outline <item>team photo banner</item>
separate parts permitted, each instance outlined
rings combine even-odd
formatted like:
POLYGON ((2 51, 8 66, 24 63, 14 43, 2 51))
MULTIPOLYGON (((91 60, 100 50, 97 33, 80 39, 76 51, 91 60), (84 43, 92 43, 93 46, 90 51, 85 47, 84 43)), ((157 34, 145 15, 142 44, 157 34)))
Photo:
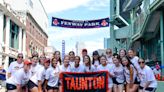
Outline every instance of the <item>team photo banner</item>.
POLYGON ((104 71, 102 71, 100 72, 83 73, 76 73, 68 72, 64 72, 60 74, 60 78, 62 81, 62 92, 106 92, 108 88, 108 72, 104 71))
POLYGON ((109 18, 106 18, 94 20, 83 20, 85 21, 79 20, 69 20, 53 17, 52 16, 52 21, 51 25, 54 26, 60 27, 73 28, 93 28, 108 27, 109 25, 109 18))

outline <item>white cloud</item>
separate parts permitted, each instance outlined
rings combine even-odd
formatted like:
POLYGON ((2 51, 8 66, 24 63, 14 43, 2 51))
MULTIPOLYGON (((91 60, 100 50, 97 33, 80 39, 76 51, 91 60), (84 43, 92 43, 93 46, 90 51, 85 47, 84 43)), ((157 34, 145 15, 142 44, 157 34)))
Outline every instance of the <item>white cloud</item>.
POLYGON ((108 5, 109 7, 109 0, 41 0, 43 5, 44 5, 44 7, 47 13, 52 13, 53 11, 53 13, 57 12, 61 12, 63 11, 72 9, 77 8, 80 6, 83 6, 89 9, 90 10, 94 10, 92 11, 98 10, 102 10, 102 9, 107 7, 108 5))
POLYGON ((95 39, 92 41, 87 41, 85 42, 86 46, 86 47, 89 51, 89 53, 93 52, 95 50, 99 49, 103 49, 104 47, 102 46, 104 46, 103 42, 103 38, 97 38, 99 39, 95 39))
POLYGON ((78 7, 86 4, 90 1, 92 0, 41 0, 44 6, 46 11, 47 11, 47 13, 57 12, 61 12, 62 11, 71 9, 76 8, 78 7))
POLYGON ((87 7, 89 10, 98 11, 96 10, 101 10, 107 7, 108 5, 109 7, 109 0, 91 0, 91 1, 83 6, 87 7))
MULTIPOLYGON (((49 39, 55 39, 56 40, 65 38, 64 39, 76 37, 82 36, 80 37, 85 36, 87 36, 96 34, 97 32, 101 32, 102 29, 101 28, 99 29, 84 29, 86 30, 82 29, 68 29, 60 30, 62 29, 55 31, 53 30, 49 31, 48 35, 50 36, 48 37, 52 37, 49 39)), ((50 28, 53 29, 55 28, 50 28)))
POLYGON ((89 53, 93 52, 95 50, 99 49, 103 49, 104 46, 103 45, 104 37, 108 36, 108 34, 107 30, 109 30, 109 28, 104 28, 88 29, 76 29, 56 28, 57 29, 53 28, 49 28, 52 30, 49 30, 48 34, 49 36, 48 41, 48 45, 53 46, 59 50, 61 51, 61 41, 63 40, 68 41, 66 42, 70 44, 67 44, 66 49, 67 52, 73 49, 75 50, 75 45, 77 41, 79 42, 83 42, 85 43, 85 47, 89 50, 89 53), (102 34, 107 34, 105 35, 100 35, 102 34), (83 38, 88 38, 88 40, 86 39, 83 38), (94 36, 94 40, 93 38, 94 36), (96 40, 95 38, 96 36, 96 40))

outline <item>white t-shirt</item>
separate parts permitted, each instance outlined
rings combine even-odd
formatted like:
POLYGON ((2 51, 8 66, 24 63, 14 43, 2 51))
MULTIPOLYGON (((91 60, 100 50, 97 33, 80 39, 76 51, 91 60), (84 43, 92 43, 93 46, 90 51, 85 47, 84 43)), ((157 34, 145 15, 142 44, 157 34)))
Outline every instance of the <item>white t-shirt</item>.
POLYGON ((33 73, 32 77, 29 79, 37 85, 38 85, 38 82, 39 80, 42 81, 43 84, 44 78, 45 77, 44 74, 45 70, 44 66, 43 66, 39 64, 37 64, 34 69, 36 69, 35 73, 33 73))
POLYGON ((89 70, 89 66, 84 65, 85 72, 95 72, 96 70, 94 66, 92 64, 89 70))
POLYGON ((107 63, 109 64, 113 64, 113 62, 112 55, 111 57, 107 57, 107 63))
POLYGON ((79 67, 74 67, 76 66, 71 67, 71 72, 85 72, 85 70, 84 66, 79 64, 79 67))
POLYGON ((72 67, 76 64, 75 63, 74 61, 69 61, 70 66, 72 67))
POLYGON ((98 60, 95 60, 93 65, 96 66, 98 66, 100 64, 98 60))
POLYGON ((18 84, 22 85, 20 86, 25 86, 23 85, 27 84, 28 81, 31 76, 31 72, 29 71, 30 72, 25 72, 23 68, 21 69, 20 69, 13 75, 15 76, 11 76, 8 80, 7 78, 6 83, 12 84, 16 86, 18 84))
POLYGON ((60 72, 70 72, 71 71, 71 67, 70 64, 67 68, 63 66, 65 65, 64 64, 60 66, 59 65, 60 72))
MULTIPOLYGON (((124 72, 125 78, 127 83, 130 83, 130 69, 129 71, 127 67, 124 67, 124 72)), ((137 74, 136 70, 133 65, 131 65, 129 66, 133 68, 133 81, 134 83, 136 76, 137 78, 137 74)))
MULTIPOLYGON (((114 69, 113 65, 109 64, 105 65, 107 66, 102 66, 102 64, 97 67, 97 71, 107 71, 112 75, 114 75, 113 70, 114 69)), ((109 77, 108 80, 108 86, 110 89, 113 85, 113 82, 111 77, 109 77)))
POLYGON ((133 64, 137 70, 139 72, 141 69, 139 63, 138 64, 139 57, 135 56, 131 59, 130 58, 131 62, 132 64, 133 62, 133 64))
POLYGON ((94 61, 94 64, 93 64, 95 68, 95 71, 97 71, 97 68, 100 64, 98 60, 94 61))
POLYGON ((16 61, 15 61, 11 63, 9 67, 7 72, 12 74, 10 75, 13 76, 16 72, 17 71, 22 68, 23 68, 23 63, 20 64, 16 61))
POLYGON ((30 70, 32 74, 32 77, 38 70, 38 66, 41 64, 37 63, 36 66, 31 65, 31 69, 30 70))
POLYGON ((114 64, 114 70, 113 71, 115 79, 116 77, 117 82, 122 83, 124 82, 125 78, 124 77, 124 73, 123 66, 120 64, 117 68, 114 64))
POLYGON ((140 80, 141 80, 140 86, 144 87, 146 83, 146 82, 151 81, 152 81, 148 87, 158 88, 157 87, 157 82, 154 75, 152 70, 149 66, 145 65, 146 66, 142 69, 141 70, 139 73, 140 80))
POLYGON ((83 65, 84 64, 83 59, 84 58, 81 58, 80 63, 80 65, 83 65))
POLYGON ((52 67, 53 66, 49 66, 46 70, 44 67, 43 78, 43 83, 46 78, 46 73, 48 69, 52 67))
POLYGON ((54 87, 58 87, 59 77, 59 67, 58 66, 55 68, 51 67, 47 69, 46 74, 46 75, 45 79, 48 80, 48 86, 54 87))

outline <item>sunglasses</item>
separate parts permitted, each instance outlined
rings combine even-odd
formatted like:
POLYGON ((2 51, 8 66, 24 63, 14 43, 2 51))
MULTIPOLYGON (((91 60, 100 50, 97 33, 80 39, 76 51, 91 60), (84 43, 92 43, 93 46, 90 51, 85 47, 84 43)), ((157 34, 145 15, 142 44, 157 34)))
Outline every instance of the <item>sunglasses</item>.
POLYGON ((24 58, 22 56, 18 56, 18 58, 24 58))
POLYGON ((146 62, 138 62, 140 65, 142 63, 143 64, 146 62))
POLYGON ((54 64, 58 64, 56 63, 51 63, 54 64))
POLYGON ((113 52, 106 52, 107 54, 111 54, 113 52))

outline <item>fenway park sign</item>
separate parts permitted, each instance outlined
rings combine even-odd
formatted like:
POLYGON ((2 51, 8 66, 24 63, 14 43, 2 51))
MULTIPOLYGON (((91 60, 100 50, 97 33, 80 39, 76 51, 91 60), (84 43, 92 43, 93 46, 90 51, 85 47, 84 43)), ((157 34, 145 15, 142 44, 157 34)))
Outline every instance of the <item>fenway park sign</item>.
POLYGON ((83 20, 85 21, 79 20, 69 20, 58 18, 52 17, 52 21, 51 25, 54 26, 60 27, 73 28, 93 28, 108 27, 109 25, 109 18, 106 18, 94 20, 83 20))

